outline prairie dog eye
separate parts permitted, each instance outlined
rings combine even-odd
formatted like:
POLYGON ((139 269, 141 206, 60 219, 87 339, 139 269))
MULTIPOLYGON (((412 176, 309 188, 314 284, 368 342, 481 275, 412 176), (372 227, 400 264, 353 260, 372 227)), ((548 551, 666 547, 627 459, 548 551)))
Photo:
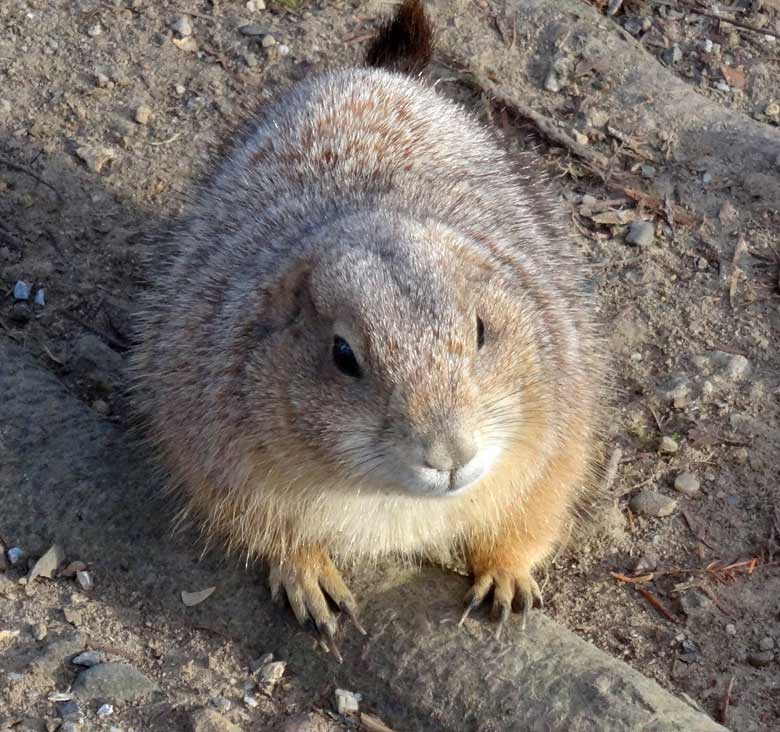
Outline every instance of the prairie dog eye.
POLYGON ((352 349, 348 342, 339 336, 335 336, 333 346, 333 357, 334 363, 339 370, 346 375, 358 379, 362 376, 360 367, 352 349))
POLYGON ((485 340, 485 333, 484 324, 481 318, 477 315, 477 347, 479 351, 484 346, 485 340))

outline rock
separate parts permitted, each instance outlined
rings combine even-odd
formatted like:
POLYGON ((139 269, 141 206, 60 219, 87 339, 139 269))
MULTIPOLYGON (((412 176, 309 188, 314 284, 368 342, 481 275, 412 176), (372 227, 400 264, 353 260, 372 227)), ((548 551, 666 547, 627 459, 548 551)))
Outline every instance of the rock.
POLYGON ((691 386, 690 381, 686 375, 682 374, 676 374, 658 387, 657 392, 664 401, 672 404, 677 408, 681 408, 687 405, 690 401, 691 386))
POLYGON ((226 713, 230 711, 232 707, 231 701, 224 697, 221 696, 210 699, 209 702, 218 712, 226 713))
POLYGON ((341 726, 335 725, 332 721, 314 713, 298 714, 286 720, 282 727, 282 732, 335 732, 342 729, 341 726))
POLYGON ((747 358, 739 354, 733 354, 721 351, 712 351, 706 353, 697 355, 692 358, 693 363, 699 368, 708 373, 713 373, 723 378, 733 381, 741 381, 750 373, 750 363, 747 358))
POLYGON ((56 671, 75 655, 83 650, 84 642, 81 635, 71 631, 70 635, 62 637, 51 639, 42 652, 31 662, 31 669, 37 673, 49 674, 56 671))
POLYGON ((243 697, 243 702, 249 707, 253 709, 259 705, 257 698, 249 694, 248 694, 243 697))
POLYGON ((279 55, 284 57, 285 56, 289 55, 290 51, 290 47, 285 44, 280 44, 277 49, 279 55))
POLYGON ((775 643, 773 637, 768 636, 761 639, 759 643, 759 649, 762 651, 770 651, 774 649, 775 643))
POLYGON ((762 651, 747 654, 747 662, 756 668, 761 668, 770 665, 774 659, 774 655, 771 650, 762 651))
POLYGON ((662 56, 663 62, 668 65, 673 65, 678 63, 682 60, 683 56, 681 49, 676 43, 670 48, 663 51, 662 56))
POLYGON ((693 496, 698 494, 700 489, 700 482, 694 474, 687 471, 678 475, 674 482, 674 486, 675 490, 688 496, 693 496))
POLYGON ((97 37, 102 35, 103 31, 102 27, 100 23, 96 23, 96 24, 92 26, 87 30, 87 34, 91 37, 97 37))
POLYGON ((66 621, 67 622, 75 626, 78 626, 82 624, 82 612, 73 608, 68 607, 63 609, 63 614, 66 621))
POLYGON ((688 590, 680 595, 680 604, 681 608, 686 615, 695 615, 712 607, 712 603, 707 596, 702 593, 695 590, 688 590))
POLYGON ((113 714, 114 710, 113 706, 110 704, 103 704, 98 708, 96 713, 98 717, 104 718, 113 714))
POLYGON ((38 576, 50 579, 52 578, 60 563, 64 561, 65 557, 64 552, 60 546, 56 544, 49 548, 45 554, 36 562, 29 574, 27 579, 28 587, 38 576))
POLYGON ((33 638, 37 641, 41 641, 45 639, 47 635, 48 631, 47 627, 44 623, 40 622, 35 624, 31 628, 31 634, 33 638))
POLYGON ((641 515, 653 517, 664 517, 670 515, 675 509, 677 505, 677 501, 664 495, 654 491, 647 490, 637 493, 630 501, 630 507, 633 512, 641 515))
POLYGON ((268 29, 258 25, 254 24, 247 24, 239 27, 239 32, 243 35, 250 37, 259 37, 264 36, 269 34, 268 29))
POLYGON ((361 695, 342 689, 335 689, 336 706, 338 713, 342 715, 355 714, 359 713, 359 703, 361 700, 361 695))
POLYGON ((102 339, 91 333, 84 333, 76 341, 73 348, 73 368, 81 374, 105 387, 110 389, 112 384, 120 380, 123 368, 123 360, 121 355, 109 347, 102 339))
POLYGON ((730 623, 725 626, 725 630, 727 634, 732 636, 736 636, 737 632, 736 626, 734 624, 730 623))
POLYGON ((676 440, 668 436, 663 436, 659 444, 659 452, 668 454, 675 453, 679 450, 679 446, 676 440))
POLYGON ((274 658, 273 653, 266 653, 258 658, 250 660, 249 665, 249 670, 252 675, 256 675, 258 671, 261 671, 264 666, 272 662, 274 658))
POLYGON ((72 664, 85 667, 89 667, 108 662, 109 659, 107 654, 101 651, 86 651, 74 657, 71 661, 72 664))
POLYGON ((84 145, 76 149, 76 156, 82 160, 90 171, 100 174, 107 165, 116 158, 116 154, 111 148, 105 147, 95 147, 84 145))
POLYGON ((60 718, 66 721, 80 722, 83 717, 82 713, 77 703, 72 700, 69 700, 56 703, 57 712, 60 718))
POLYGON ((642 221, 636 221, 631 224, 625 239, 626 243, 641 247, 646 247, 652 245, 654 241, 654 226, 652 222, 642 221))
POLYGON ((10 319, 14 322, 23 325, 29 322, 32 317, 32 312, 27 302, 20 301, 13 304, 10 314, 10 319))
POLYGON ((149 106, 141 104, 143 105, 138 106, 134 114, 134 118, 137 123, 141 125, 147 125, 151 118, 153 114, 152 110, 149 106))
POLYGON ((202 708, 194 711, 190 717, 190 724, 191 732, 242 732, 239 728, 213 709, 202 708))
POLYGON ((30 293, 30 285, 22 280, 16 282, 13 291, 13 297, 17 300, 21 301, 25 301, 29 299, 30 293))
MULTIPOLYGON (((91 573, 84 571, 79 571, 76 575, 76 579, 78 583, 82 590, 88 591, 94 588, 94 582, 91 573)), ((107 411, 103 413, 107 413, 107 411)))
POLYGON ((259 672, 259 678, 258 683, 262 690, 270 694, 281 679, 284 674, 286 667, 286 662, 272 662, 265 664, 259 672))
POLYGON ((128 664, 120 662, 108 662, 92 666, 79 674, 73 684, 73 690, 85 699, 103 699, 116 702, 141 700, 159 689, 158 685, 136 669, 128 664))
POLYGON ((18 564, 23 559, 27 556, 23 549, 15 546, 8 549, 7 552, 7 556, 10 563, 14 566, 18 564))
POLYGON ((269 34, 264 35, 262 39, 261 44, 265 49, 270 48, 276 45, 277 41, 273 35, 269 33, 269 34))
POLYGON ((246 5, 247 9, 251 12, 255 12, 262 11, 266 9, 266 5, 264 0, 249 0, 246 5))
POLYGON ((180 39, 174 38, 172 42, 176 47, 185 52, 190 53, 195 53, 198 49, 198 45, 194 38, 190 36, 191 37, 185 37, 180 39))
POLYGON ((175 32, 179 34, 179 36, 183 38, 191 36, 193 33, 193 26, 188 16, 181 16, 171 23, 170 27, 175 32))
POLYGON ((658 555, 653 551, 648 549, 636 563, 633 570, 634 574, 643 574, 652 572, 658 567, 658 555))
POLYGON ((36 293, 34 300, 34 304, 40 307, 44 307, 46 302, 45 297, 45 291, 43 288, 39 288, 36 293))

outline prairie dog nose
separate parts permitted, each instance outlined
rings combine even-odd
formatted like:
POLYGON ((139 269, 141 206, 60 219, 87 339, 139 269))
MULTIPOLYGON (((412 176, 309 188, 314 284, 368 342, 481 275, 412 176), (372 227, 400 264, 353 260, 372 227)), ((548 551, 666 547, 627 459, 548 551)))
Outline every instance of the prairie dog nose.
POLYGON ((443 472, 449 472, 454 471, 467 464, 477 455, 478 449, 477 441, 473 435, 460 434, 446 439, 436 439, 428 446, 423 455, 423 462, 426 467, 443 472))

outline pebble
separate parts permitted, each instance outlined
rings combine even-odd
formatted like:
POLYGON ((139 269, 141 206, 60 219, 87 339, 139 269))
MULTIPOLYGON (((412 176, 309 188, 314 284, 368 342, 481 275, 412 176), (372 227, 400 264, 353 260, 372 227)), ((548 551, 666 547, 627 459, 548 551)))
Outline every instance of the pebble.
POLYGON ((686 615, 694 615, 703 610, 706 610, 712 607, 712 603, 707 596, 702 593, 695 590, 688 590, 680 595, 680 604, 681 608, 686 615))
POLYGON ((732 636, 736 636, 737 632, 736 626, 734 624, 730 623, 725 626, 725 630, 727 634, 732 636))
POLYGON ((83 620, 81 611, 68 607, 63 610, 64 617, 67 622, 75 626, 81 625, 83 620))
POLYGON ((679 450, 679 446, 676 440, 668 436, 663 436, 659 444, 659 452, 664 453, 675 453, 679 450))
POLYGON ((87 30, 88 35, 92 37, 97 37, 101 35, 103 31, 102 27, 99 22, 94 25, 87 30))
POLYGON ((114 151, 106 147, 100 147, 82 146, 76 149, 76 156, 80 158, 91 171, 99 174, 108 163, 116 158, 114 151))
POLYGON ((644 553, 636 563, 633 570, 637 574, 652 572, 657 568, 659 560, 657 554, 651 550, 644 553))
POLYGON ((774 659, 774 655, 771 650, 762 651, 748 654, 747 661, 752 667, 761 668, 770 665, 774 659))
POLYGON ((285 44, 280 44, 278 47, 278 52, 280 56, 285 56, 289 55, 290 51, 290 47, 285 44))
POLYGON ((29 586, 37 577, 52 578, 59 565, 64 561, 65 557, 64 552, 60 546, 55 544, 47 550, 47 552, 37 560, 31 570, 27 580, 29 586))
POLYGON ((359 703, 361 700, 361 695, 342 689, 335 689, 336 705, 338 713, 342 715, 353 714, 357 714, 359 711, 359 703))
POLYGON ((641 175, 645 178, 650 179, 654 178, 657 172, 655 166, 649 165, 642 165, 640 169, 641 175))
POLYGON ((232 708, 232 704, 230 700, 224 697, 220 697, 211 698, 210 703, 219 711, 225 713, 229 712, 232 708))
POLYGON ((193 34, 193 26, 188 16, 181 16, 171 23, 170 27, 175 32, 179 34, 182 38, 190 36, 193 34))
POLYGON ((641 221, 631 223, 626 238, 626 243, 642 247, 650 246, 654 241, 655 232, 653 222, 641 221))
POLYGON ((48 631, 47 627, 44 623, 40 622, 35 624, 31 627, 31 633, 34 639, 38 641, 42 641, 46 638, 48 631))
POLYGON ((666 401, 672 403, 675 408, 682 408, 690 403, 690 392, 691 390, 690 381, 687 376, 678 374, 672 377, 658 388, 659 395, 666 401))
POLYGON ((630 501, 630 507, 633 512, 641 515, 655 517, 664 517, 670 515, 675 509, 677 505, 677 501, 660 493, 653 491, 647 490, 637 493, 630 501))
POLYGON ((191 714, 190 721, 192 732, 242 732, 239 728, 213 709, 202 708, 196 710, 191 714))
POLYGON ((41 307, 45 306, 45 289, 41 288, 37 290, 34 300, 35 305, 41 307))
POLYGON ((246 694, 243 698, 244 703, 251 708, 256 708, 259 704, 257 699, 254 696, 246 694))
POLYGON ((266 5, 264 0, 249 0, 246 4, 246 8, 251 12, 255 12, 262 11, 266 9, 266 5))
POLYGON ((248 68, 256 68, 259 64, 259 60, 256 54, 251 52, 243 53, 243 58, 248 68))
POLYGON ((258 37, 268 35, 270 35, 267 28, 254 24, 247 24, 239 27, 239 32, 243 35, 251 37, 258 37))
POLYGON ((27 282, 21 281, 17 281, 14 287, 13 292, 14 299, 18 301, 27 301, 30 296, 30 286, 27 282))
POLYGON ((681 493, 688 496, 692 496, 698 494, 700 487, 700 481, 693 473, 686 471, 679 474, 674 482, 674 488, 681 493))
POLYGON ((197 52, 198 48, 198 45, 194 38, 190 36, 179 39, 173 38, 173 43, 176 47, 185 52, 197 52))
POLYGON ((139 700, 158 690, 158 685, 139 671, 128 664, 120 662, 107 662, 90 667, 80 673, 73 684, 74 691, 80 694, 83 698, 92 699, 110 700, 115 702, 139 700))
POLYGON ((25 302, 15 302, 10 313, 10 319, 18 324, 23 325, 29 322, 32 317, 32 312, 29 305, 25 302))
POLYGON ((96 651, 86 651, 74 657, 71 661, 72 664, 85 667, 91 667, 99 664, 108 662, 108 658, 107 654, 101 651, 96 651))
POLYGON ((269 33, 263 36, 261 44, 262 44, 263 48, 270 48, 276 45, 277 41, 273 35, 269 33))
POLYGON ((80 722, 83 715, 77 703, 71 700, 56 703, 57 712, 61 719, 65 721, 80 722))
POLYGON ((268 663, 262 667, 259 673, 259 684, 266 693, 271 693, 285 673, 286 666, 285 662, 278 661, 268 663))
MULTIPOLYGON (((94 582, 91 573, 84 571, 79 571, 76 575, 77 582, 83 590, 88 591, 94 588, 94 582)), ((96 410, 103 414, 108 414, 107 403, 102 402, 106 407, 105 411, 102 411, 96 408, 96 410)), ((94 408, 97 402, 92 404, 94 408)))
POLYGON ((97 717, 105 717, 109 716, 113 714, 114 710, 113 706, 110 704, 102 704, 97 710, 97 717))
POLYGON ((24 550, 19 547, 10 547, 7 552, 8 559, 12 565, 16 565, 23 559, 27 556, 24 550))
POLYGON ((780 117, 780 104, 773 102, 767 105, 765 109, 765 114, 770 117, 780 117))
POLYGON ((665 50, 662 54, 662 60, 668 65, 678 64, 682 59, 683 55, 680 48, 676 43, 670 48, 665 50))
POLYGON ((184 85, 178 84, 174 86, 174 88, 177 95, 181 96, 186 92, 186 88, 184 85))
POLYGON ((759 643, 759 649, 762 651, 770 651, 774 649, 775 643, 773 637, 768 636, 761 639, 759 643))
POLYGON ((134 116, 134 118, 137 123, 141 125, 146 125, 150 120, 153 114, 152 110, 149 106, 145 105, 141 105, 137 107, 134 116))

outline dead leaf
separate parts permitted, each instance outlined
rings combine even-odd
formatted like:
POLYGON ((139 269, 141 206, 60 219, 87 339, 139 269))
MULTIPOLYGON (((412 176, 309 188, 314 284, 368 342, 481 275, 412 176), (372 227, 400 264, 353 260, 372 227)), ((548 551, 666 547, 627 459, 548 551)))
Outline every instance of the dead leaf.
POLYGON ((735 67, 730 67, 725 64, 721 66, 721 72, 726 82, 731 86, 737 89, 743 89, 746 84, 746 78, 743 66, 735 67))
POLYGON ((212 586, 199 591, 192 592, 182 591, 181 594, 182 601, 184 605, 189 607, 194 606, 202 602, 215 592, 216 587, 212 586))

